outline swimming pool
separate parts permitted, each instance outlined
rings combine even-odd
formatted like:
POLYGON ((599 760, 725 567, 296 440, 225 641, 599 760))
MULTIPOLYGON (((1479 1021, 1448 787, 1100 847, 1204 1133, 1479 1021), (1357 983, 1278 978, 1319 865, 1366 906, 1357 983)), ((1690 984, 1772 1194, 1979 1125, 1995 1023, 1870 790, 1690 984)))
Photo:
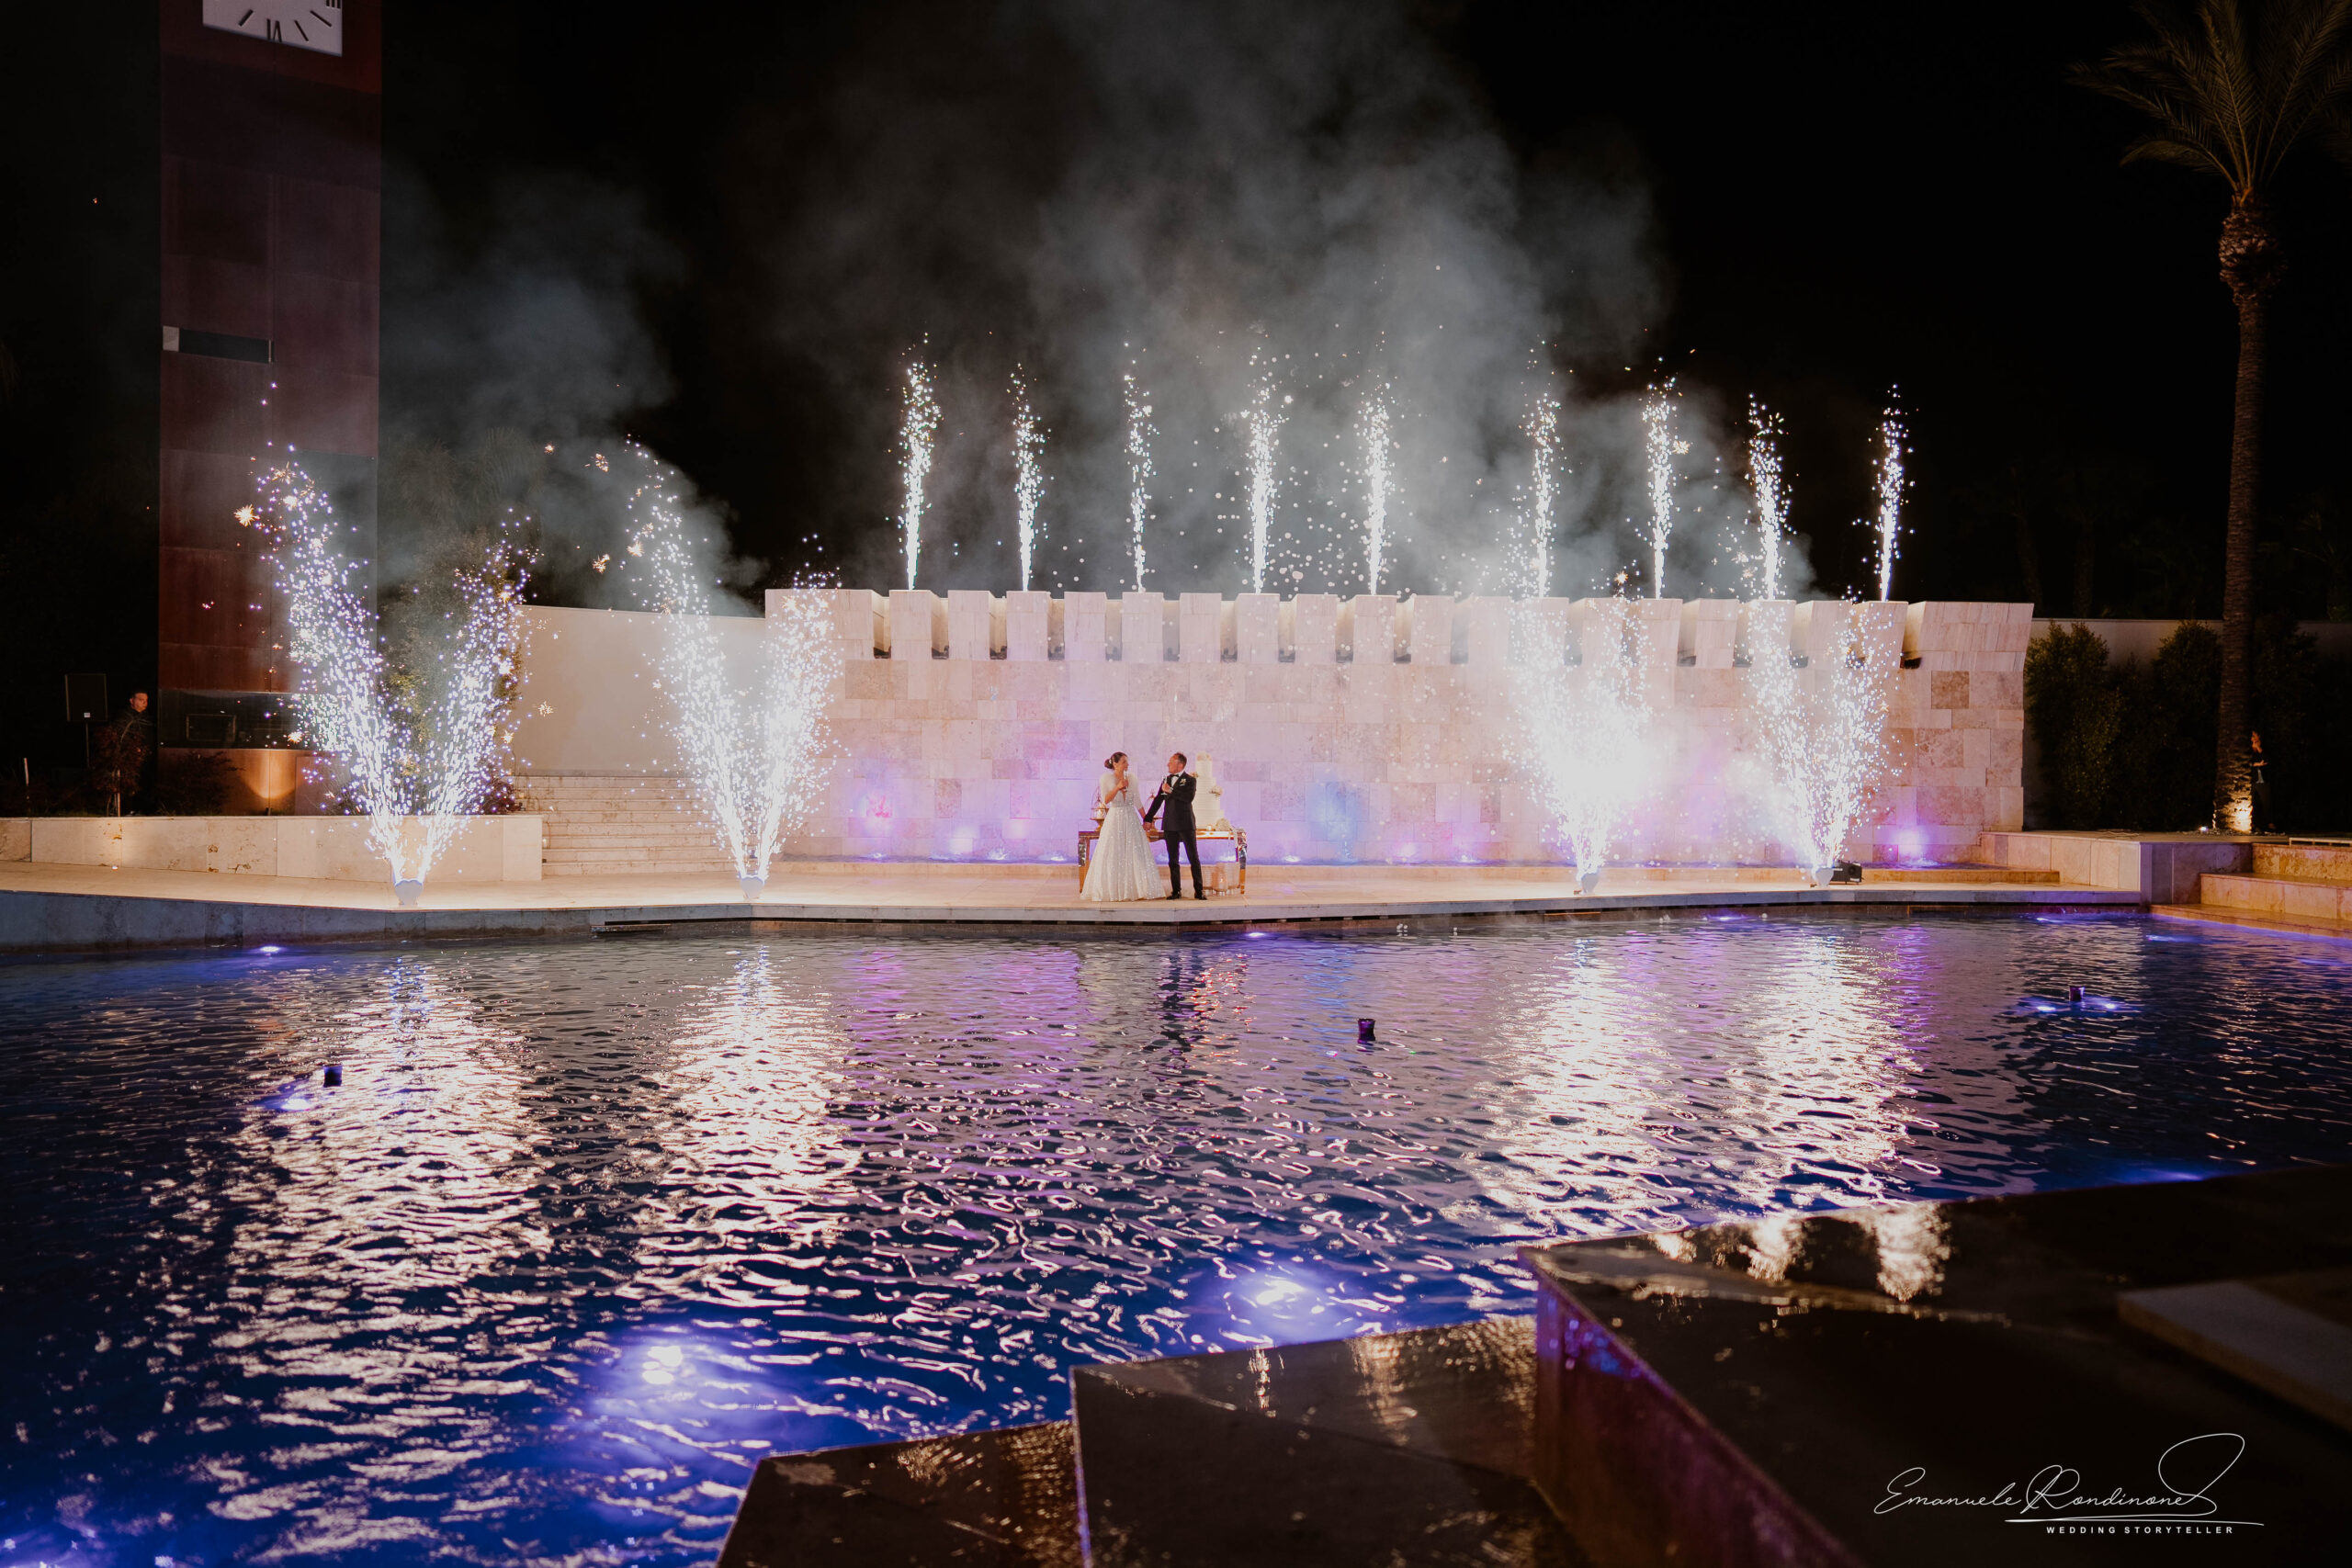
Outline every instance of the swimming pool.
POLYGON ((2206 1174, 2352 1156, 2352 949, 2132 918, 1682 919, 1367 934, 715 936, 21 964, 0 968, 0 1531, 8 1562, 177 1564, 249 1559, 674 1563, 708 1558, 760 1454, 1065 1415, 1069 1365, 1527 1311, 1517 1242, 1680 1224, 1725 1214, 2206 1174))

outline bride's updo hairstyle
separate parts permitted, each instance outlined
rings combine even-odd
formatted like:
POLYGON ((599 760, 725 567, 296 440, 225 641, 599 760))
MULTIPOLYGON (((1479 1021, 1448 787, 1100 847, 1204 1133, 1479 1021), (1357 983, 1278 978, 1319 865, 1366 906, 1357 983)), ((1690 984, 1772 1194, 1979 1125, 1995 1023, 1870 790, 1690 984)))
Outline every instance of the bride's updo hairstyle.
POLYGON ((1106 772, 1114 772, 1117 763, 1125 760, 1126 755, 1124 751, 1113 752, 1103 762, 1102 766, 1106 772))

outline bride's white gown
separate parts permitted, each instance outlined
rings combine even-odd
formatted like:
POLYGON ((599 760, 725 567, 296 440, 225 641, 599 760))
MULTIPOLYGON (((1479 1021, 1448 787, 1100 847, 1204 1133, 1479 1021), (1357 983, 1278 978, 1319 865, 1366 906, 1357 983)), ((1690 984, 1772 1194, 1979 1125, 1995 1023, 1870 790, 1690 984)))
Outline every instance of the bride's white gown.
MULTIPOLYGON (((1164 881, 1140 819, 1141 805, 1133 775, 1107 797, 1098 795, 1105 810, 1082 886, 1081 897, 1091 901, 1127 901, 1164 896, 1164 881)), ((1101 788, 1109 791, 1113 784, 1107 777, 1101 788)))

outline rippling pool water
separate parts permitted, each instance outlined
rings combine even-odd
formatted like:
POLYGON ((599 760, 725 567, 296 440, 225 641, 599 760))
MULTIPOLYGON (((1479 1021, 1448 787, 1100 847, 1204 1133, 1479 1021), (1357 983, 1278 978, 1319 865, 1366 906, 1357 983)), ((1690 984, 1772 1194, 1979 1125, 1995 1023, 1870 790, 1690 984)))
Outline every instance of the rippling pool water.
POLYGON ((671 1563, 707 1560, 762 1453, 1057 1416, 1071 1364, 1421 1325, 1529 1308, 1514 1244, 1781 1209, 2177 1177, 2352 1156, 2352 953, 2334 946, 2130 919, 1843 920, 1686 918, 1654 923, 1368 936, 714 936, 0 967, 0 1525, 7 1562, 164 1563, 274 1559, 671 1563))

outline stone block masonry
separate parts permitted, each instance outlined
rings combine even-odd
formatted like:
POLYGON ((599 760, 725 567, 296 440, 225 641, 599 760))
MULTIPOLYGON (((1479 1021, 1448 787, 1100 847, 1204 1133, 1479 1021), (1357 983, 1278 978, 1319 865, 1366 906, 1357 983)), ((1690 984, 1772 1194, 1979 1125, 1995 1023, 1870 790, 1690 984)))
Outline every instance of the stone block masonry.
MULTIPOLYGON (((1614 622, 1592 601, 1247 595, 1030 593, 826 591, 843 663, 828 708, 837 760, 789 855, 798 858, 1036 862, 1070 858, 1106 754, 1124 750, 1151 777, 1171 750, 1213 759, 1227 814, 1247 829, 1260 863, 1540 863, 1561 859, 1516 755, 1510 688, 1535 665, 1573 680, 1583 642, 1614 622)), ((1855 859, 1937 864, 1971 859, 1981 835, 2021 825, 2022 661, 2030 628, 2030 606, 1962 603, 1770 604, 1642 600, 1626 629, 1657 716, 1658 784, 1612 859, 1700 863, 1785 863, 1750 744, 1750 660, 1768 649, 1808 657, 1850 640, 1894 668, 1888 730, 1895 770, 1846 852, 1855 859)), ((548 815, 548 871, 721 864, 707 830, 694 842, 692 801, 667 740, 658 616, 619 611, 533 610, 516 747, 533 807, 548 815)), ((744 615, 717 623, 731 670, 750 691, 763 621, 744 615)))

